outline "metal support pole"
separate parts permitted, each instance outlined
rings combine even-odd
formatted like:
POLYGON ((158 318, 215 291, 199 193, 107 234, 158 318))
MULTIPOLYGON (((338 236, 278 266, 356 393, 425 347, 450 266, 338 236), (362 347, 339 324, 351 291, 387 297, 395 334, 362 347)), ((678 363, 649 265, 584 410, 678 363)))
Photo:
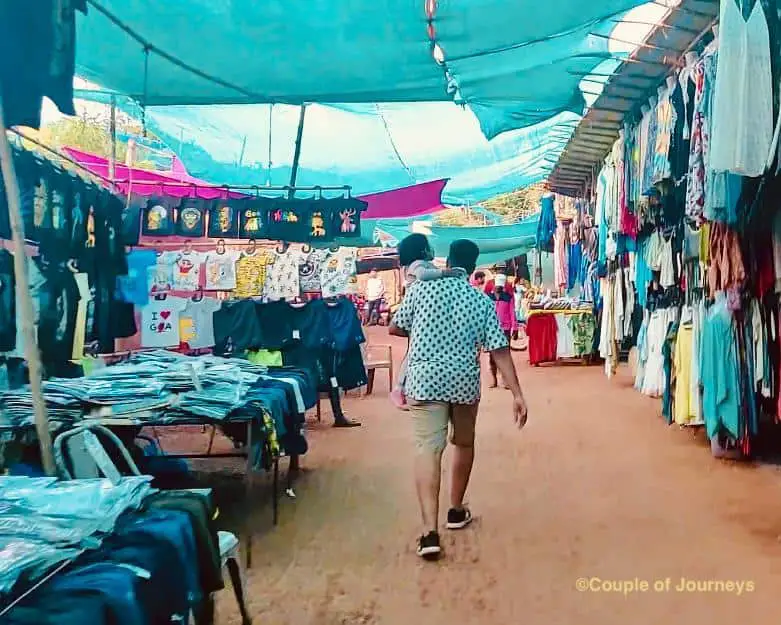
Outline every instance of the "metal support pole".
POLYGON ((110 137, 111 141, 109 165, 109 177, 112 183, 116 180, 115 169, 117 154, 117 138, 116 115, 116 96, 112 95, 111 97, 110 120, 110 137))
POLYGON ((299 164, 305 116, 306 104, 302 104, 300 108, 300 112, 294 152, 290 181, 289 185, 291 188, 289 192, 289 198, 293 198, 299 164))
POLYGON ((14 270, 16 285, 16 304, 18 308, 17 320, 21 320, 21 328, 24 345, 24 352, 28 367, 35 424, 45 473, 50 476, 56 475, 48 417, 42 391, 42 367, 39 354, 34 323, 34 313, 32 298, 30 293, 25 248, 24 224, 22 218, 20 190, 15 170, 11 148, 6 132, 2 99, 0 95, 0 166, 5 187, 14 253, 14 270))

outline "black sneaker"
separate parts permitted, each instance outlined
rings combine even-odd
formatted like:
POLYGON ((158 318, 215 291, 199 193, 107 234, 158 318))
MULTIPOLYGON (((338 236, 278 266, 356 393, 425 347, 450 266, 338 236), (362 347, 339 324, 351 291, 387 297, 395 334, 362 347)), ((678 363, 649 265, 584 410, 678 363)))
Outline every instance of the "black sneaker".
POLYGON ((459 530, 468 526, 473 520, 472 515, 468 508, 463 508, 459 509, 451 508, 448 512, 446 528, 450 530, 459 530))
POLYGON ((427 534, 420 537, 418 541, 417 555, 426 560, 437 560, 441 553, 440 538, 438 532, 432 531, 427 534))

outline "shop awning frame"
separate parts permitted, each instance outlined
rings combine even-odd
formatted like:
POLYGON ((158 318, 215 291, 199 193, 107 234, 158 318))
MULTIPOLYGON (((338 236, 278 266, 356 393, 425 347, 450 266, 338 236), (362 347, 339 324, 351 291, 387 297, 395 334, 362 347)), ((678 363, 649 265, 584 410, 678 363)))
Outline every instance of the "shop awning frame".
MULTIPOLYGON (((639 114, 640 108, 656 91, 670 73, 681 64, 684 54, 692 49, 707 34, 719 18, 720 0, 682 0, 678 7, 672 7, 663 20, 653 28, 646 39, 604 84, 604 88, 582 119, 559 158, 548 180, 551 190, 566 195, 583 195, 618 137, 626 119, 639 114)), ((596 69, 594 76, 601 76, 596 69)), ((589 74, 583 78, 589 80, 589 74)))

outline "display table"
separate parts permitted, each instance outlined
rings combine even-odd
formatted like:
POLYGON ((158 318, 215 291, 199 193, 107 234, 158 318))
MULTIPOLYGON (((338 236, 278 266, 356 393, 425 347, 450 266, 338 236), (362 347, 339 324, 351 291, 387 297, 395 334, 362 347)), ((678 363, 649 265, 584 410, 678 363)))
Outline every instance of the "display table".
POLYGON ((592 353, 593 339, 596 326, 592 311, 579 309, 561 310, 530 309, 527 314, 526 331, 528 339, 529 362, 534 366, 563 359, 576 358, 585 359, 592 353))

